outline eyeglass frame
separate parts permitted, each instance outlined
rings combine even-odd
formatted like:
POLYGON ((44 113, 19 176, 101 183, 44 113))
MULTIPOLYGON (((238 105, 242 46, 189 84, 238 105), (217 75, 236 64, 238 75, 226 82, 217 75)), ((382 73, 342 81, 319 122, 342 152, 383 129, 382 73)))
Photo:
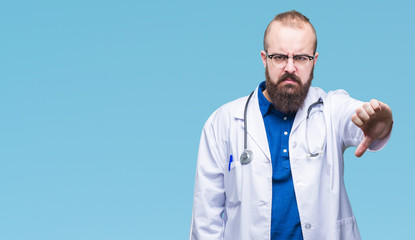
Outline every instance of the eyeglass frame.
POLYGON ((276 66, 274 65, 276 64, 272 63, 274 67, 278 67, 281 68, 285 67, 288 63, 288 60, 291 58, 293 59, 293 64, 298 67, 299 66, 294 64, 296 63, 294 62, 296 57, 306 57, 310 61, 315 59, 315 52, 313 56, 310 56, 305 54, 295 55, 291 57, 283 54, 275 54, 269 55, 267 51, 265 51, 266 55, 267 58, 271 59, 271 63, 272 62, 272 58, 276 56, 281 56, 285 58, 286 58, 286 60, 285 65, 280 66, 276 66))

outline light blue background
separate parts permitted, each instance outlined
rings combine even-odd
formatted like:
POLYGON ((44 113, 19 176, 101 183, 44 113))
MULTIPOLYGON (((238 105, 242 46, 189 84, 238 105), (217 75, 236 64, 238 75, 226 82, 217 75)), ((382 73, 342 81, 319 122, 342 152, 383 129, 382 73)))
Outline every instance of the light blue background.
POLYGON ((265 1, 51 1, 2 1, 0 8, 0 239, 79 240, 134 239, 187 239, 189 231, 196 160, 199 138, 204 122, 213 111, 226 102, 248 94, 264 79, 264 69, 260 57, 263 33, 269 21, 279 12, 295 9, 309 17, 317 30, 320 54, 313 84, 326 90, 345 89, 354 97, 366 101, 376 97, 392 106, 395 121, 393 135, 387 147, 379 153, 366 153, 361 160, 353 156, 354 148, 346 152, 346 184, 363 239, 410 239, 413 235, 415 164, 413 141, 414 130, 413 121, 415 20, 411 1, 265 1))

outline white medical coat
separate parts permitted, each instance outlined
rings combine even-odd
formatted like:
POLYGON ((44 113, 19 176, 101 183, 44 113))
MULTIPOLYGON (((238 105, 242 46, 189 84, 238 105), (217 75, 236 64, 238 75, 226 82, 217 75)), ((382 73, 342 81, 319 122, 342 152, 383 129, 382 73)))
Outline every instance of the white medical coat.
MULTIPOLYGON (((246 165, 241 165, 239 158, 244 149, 244 109, 247 97, 240 98, 224 105, 214 112, 207 121, 203 129, 199 148, 195 184, 193 210, 190 235, 190 239, 195 240, 221 239, 230 240, 265 240, 270 239, 272 192, 272 163, 263 118, 259 108, 257 87, 249 103, 247 113, 248 148, 253 152, 253 161, 246 165), (229 166, 230 154, 234 160, 229 166)), ((343 176, 344 170, 343 154, 346 148, 358 145, 363 138, 363 132, 351 122, 351 117, 362 103, 350 97, 345 91, 341 90, 326 93, 319 88, 311 87, 302 107, 297 111, 289 138, 289 152, 292 175, 304 240, 333 240, 337 239, 354 240, 361 239, 345 188, 343 176), (325 104, 313 108, 323 111, 325 121, 310 121, 307 132, 312 153, 323 146, 323 153, 317 157, 309 157, 305 139, 307 110, 311 104, 317 101, 321 97, 325 104), (325 127, 327 134, 324 142, 325 127)), ((373 142, 368 149, 374 151, 383 148, 390 136, 373 142)))

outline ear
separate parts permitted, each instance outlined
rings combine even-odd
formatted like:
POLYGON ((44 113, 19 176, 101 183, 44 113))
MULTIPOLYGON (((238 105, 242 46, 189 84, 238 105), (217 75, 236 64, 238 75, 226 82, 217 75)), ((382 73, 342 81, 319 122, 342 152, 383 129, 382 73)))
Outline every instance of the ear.
POLYGON ((264 67, 266 67, 266 62, 267 58, 266 53, 263 49, 261 52, 261 57, 264 67))
POLYGON ((314 66, 315 66, 319 55, 318 51, 317 53, 316 51, 315 56, 313 62, 314 60, 314 66))

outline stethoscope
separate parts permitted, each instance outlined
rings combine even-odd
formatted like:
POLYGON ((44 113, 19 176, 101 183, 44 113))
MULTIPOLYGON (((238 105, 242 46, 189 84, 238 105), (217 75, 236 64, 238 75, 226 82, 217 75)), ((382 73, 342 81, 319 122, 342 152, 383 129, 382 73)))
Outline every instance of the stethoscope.
MULTIPOLYGON (((249 96, 246 102, 244 110, 244 150, 240 157, 240 163, 244 165, 248 164, 252 161, 253 157, 253 152, 247 148, 247 111, 249 102, 255 90, 249 95, 249 96)), ((317 101, 310 105, 307 111, 306 124, 306 144, 308 152, 307 156, 305 157, 309 158, 312 157, 316 157, 322 154, 323 154, 324 143, 325 143, 327 136, 327 129, 325 126, 325 131, 323 144, 319 151, 314 153, 312 153, 309 146, 308 135, 308 124, 310 116, 310 114, 313 108, 314 107, 320 104, 323 105, 323 101, 320 97, 317 101)), ((326 127, 326 123, 324 117, 323 116, 324 124, 326 127)))

